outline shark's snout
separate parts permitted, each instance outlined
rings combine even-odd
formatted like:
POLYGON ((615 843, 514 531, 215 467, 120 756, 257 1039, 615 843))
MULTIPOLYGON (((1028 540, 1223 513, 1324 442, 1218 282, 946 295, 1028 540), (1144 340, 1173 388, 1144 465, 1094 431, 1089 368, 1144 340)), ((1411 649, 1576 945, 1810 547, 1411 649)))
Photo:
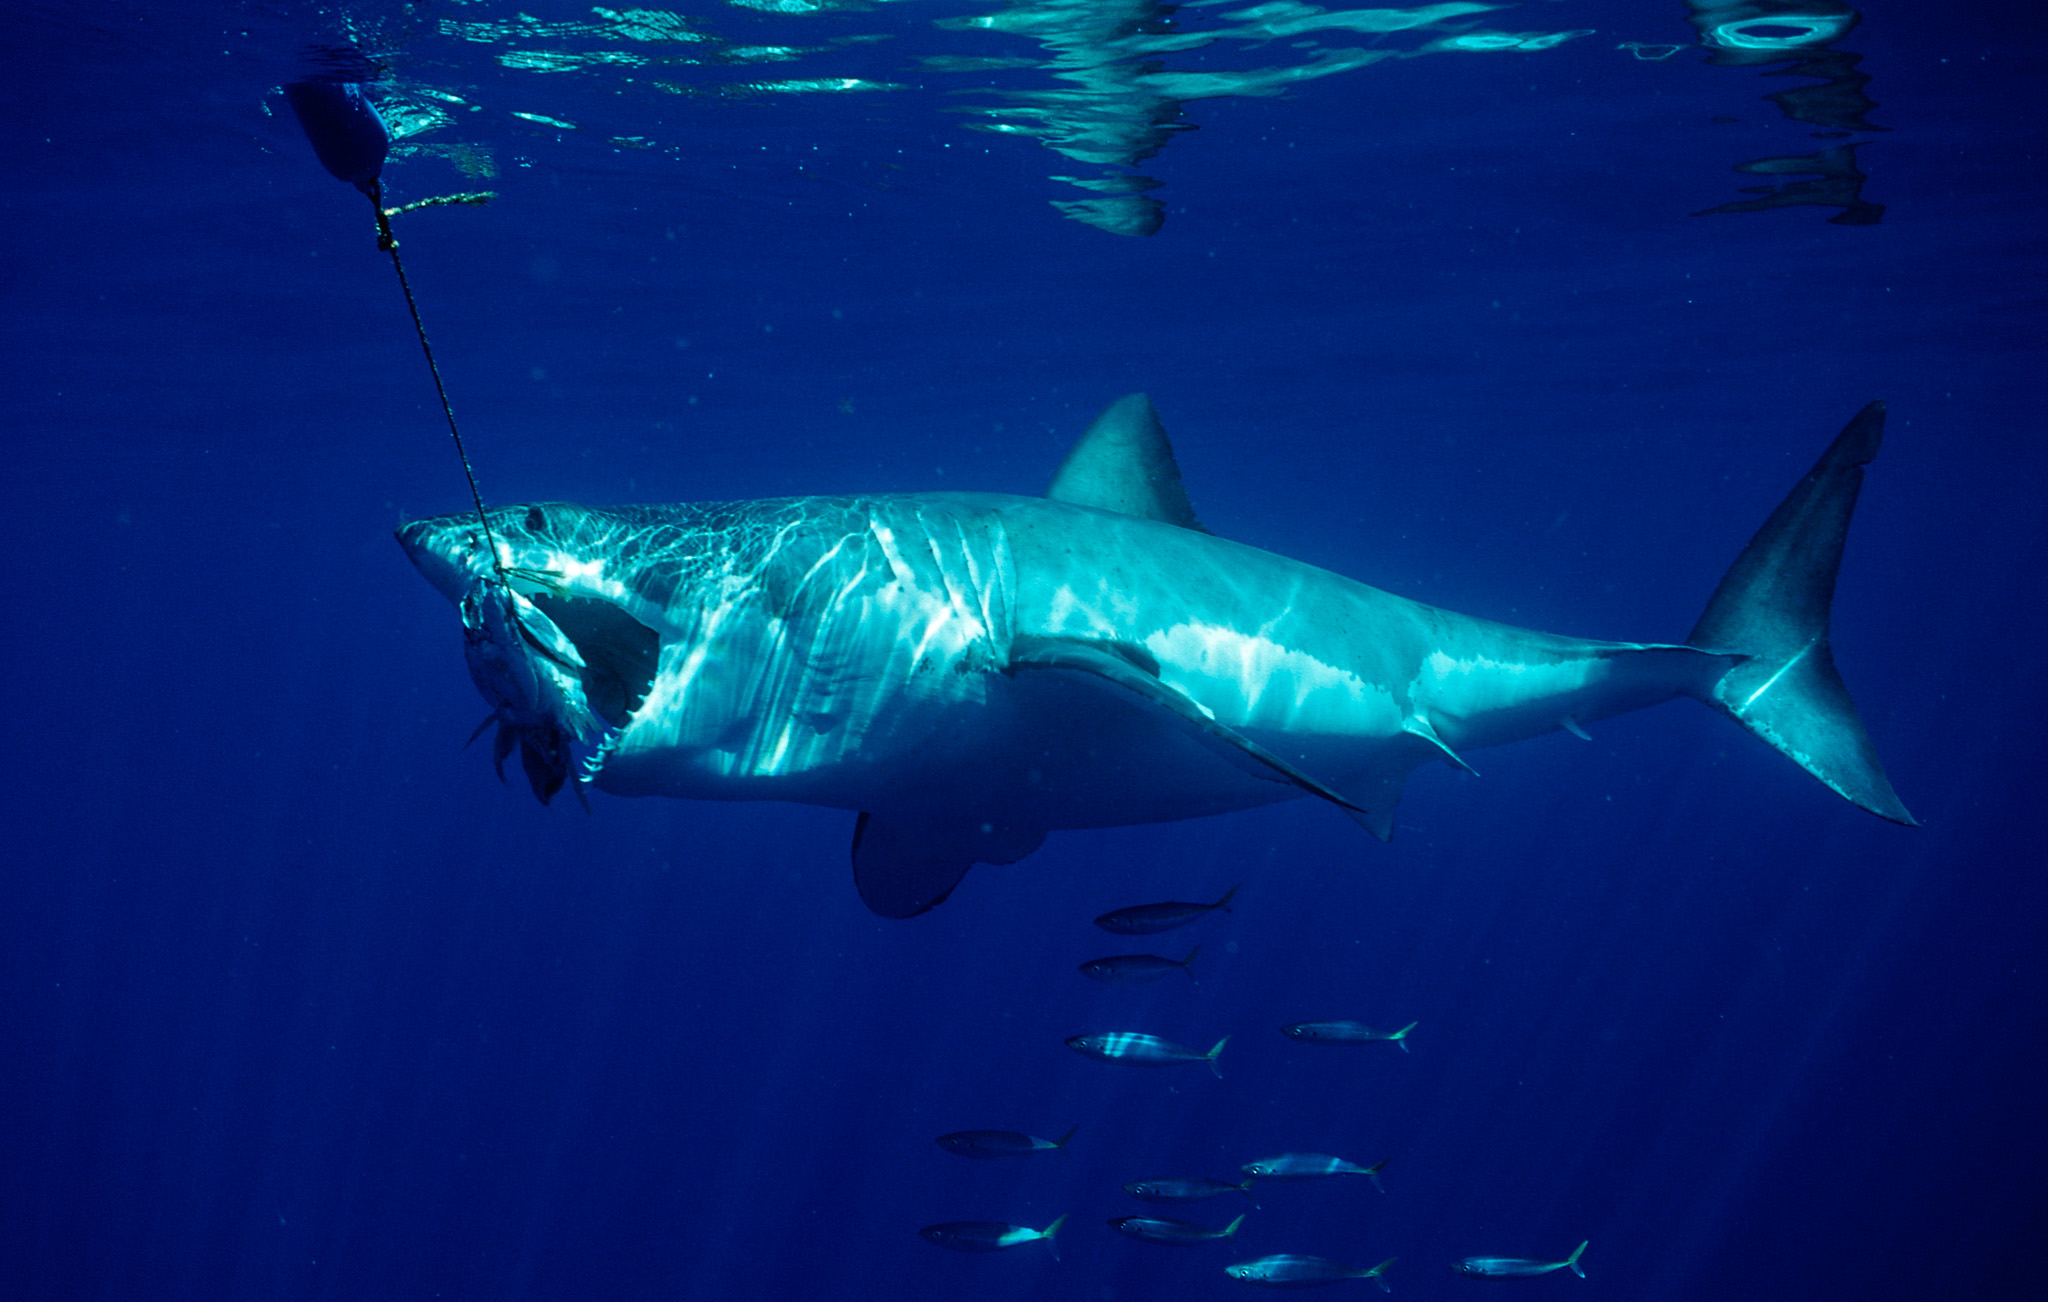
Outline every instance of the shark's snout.
POLYGON ((436 517, 411 522, 398 529, 395 536, 413 564, 432 585, 452 602, 459 603, 480 577, 477 562, 482 556, 475 517, 436 517))

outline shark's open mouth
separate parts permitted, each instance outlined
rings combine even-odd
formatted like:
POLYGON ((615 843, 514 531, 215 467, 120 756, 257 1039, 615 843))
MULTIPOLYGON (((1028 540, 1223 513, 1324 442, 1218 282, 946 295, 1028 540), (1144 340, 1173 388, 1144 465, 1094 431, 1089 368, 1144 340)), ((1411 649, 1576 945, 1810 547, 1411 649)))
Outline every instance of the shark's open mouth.
POLYGON ((659 635, 607 599, 570 597, 531 583, 532 576, 508 572, 525 592, 498 578, 479 582, 462 601, 468 657, 473 680, 494 709, 490 720, 499 726, 493 754, 502 778, 504 759, 516 748, 535 796, 545 804, 572 779, 580 799, 583 785, 593 780, 624 727, 649 694, 658 667, 659 635))
POLYGON ((572 642, 584 662, 579 672, 584 694, 590 710, 614 728, 623 727, 633 712, 644 702, 657 672, 660 646, 658 634, 613 603, 599 598, 571 598, 541 592, 527 598, 572 642))
POLYGON ((573 565, 552 536, 546 508, 538 505, 499 514, 498 534, 513 544, 519 565, 491 566, 486 541, 472 517, 444 517, 414 522, 400 529, 397 536, 418 569, 461 610, 471 678, 494 711, 485 726, 498 725, 494 754, 502 777, 504 759, 517 750, 535 794, 544 804, 573 780, 578 791, 596 777, 611 749, 650 694, 659 669, 661 636, 608 594, 578 588, 573 565))

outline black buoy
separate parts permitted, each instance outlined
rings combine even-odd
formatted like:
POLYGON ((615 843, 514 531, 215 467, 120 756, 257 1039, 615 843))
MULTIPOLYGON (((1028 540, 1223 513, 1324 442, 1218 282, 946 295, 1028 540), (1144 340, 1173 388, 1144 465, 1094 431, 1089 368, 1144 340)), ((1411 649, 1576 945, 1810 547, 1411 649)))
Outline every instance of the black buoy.
POLYGON ((330 174, 375 198, 378 180, 392 140, 386 125, 357 83, 311 80, 292 83, 284 88, 288 100, 320 162, 330 174))
POLYGON ((375 216, 378 246, 391 260, 462 465, 494 567, 502 573, 504 565, 421 314, 403 265, 389 218, 416 208, 450 203, 479 204, 495 196, 488 193, 462 194, 429 199, 394 209, 385 207, 380 177, 392 141, 389 130, 357 81, 310 79, 286 84, 285 93, 319 161, 332 176, 355 187, 369 198, 375 216))

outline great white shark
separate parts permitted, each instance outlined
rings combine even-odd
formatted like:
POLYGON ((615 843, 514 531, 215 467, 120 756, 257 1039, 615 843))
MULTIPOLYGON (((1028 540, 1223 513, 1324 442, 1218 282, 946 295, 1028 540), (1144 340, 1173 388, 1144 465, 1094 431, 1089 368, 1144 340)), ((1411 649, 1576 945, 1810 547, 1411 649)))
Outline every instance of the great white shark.
POLYGON ((1071 450, 1044 497, 952 492, 606 508, 537 503, 419 521, 397 532, 414 565, 461 610, 470 674, 492 708, 498 766, 514 751, 543 803, 566 785, 629 795, 794 801, 858 811, 851 855, 860 897, 882 916, 913 917, 944 900, 974 863, 1014 863, 1051 831, 1187 819, 1310 795, 1332 803, 1384 840, 1406 776, 1425 762, 1467 767, 1462 755, 1690 695, 1737 722, 1855 805, 1899 824, 1914 822, 1890 785, 1829 652, 1828 626, 1836 572, 1865 466, 1879 451, 1885 407, 1873 402, 1856 415, 1740 554, 1683 643, 1605 642, 1534 631, 1435 608, 1206 531, 1197 520, 1156 410, 1143 394, 1114 402, 1071 450))

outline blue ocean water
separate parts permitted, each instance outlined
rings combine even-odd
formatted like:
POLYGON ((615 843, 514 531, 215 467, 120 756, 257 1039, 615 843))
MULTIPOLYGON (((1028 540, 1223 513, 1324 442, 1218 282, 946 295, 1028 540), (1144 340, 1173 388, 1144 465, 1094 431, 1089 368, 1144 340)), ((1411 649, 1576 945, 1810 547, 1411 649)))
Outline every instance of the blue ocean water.
POLYGON ((1589 1, 1380 9, 1091 0, 761 0, 650 11, 555 1, 340 5, 27 1, 6 12, 5 462, 11 556, 0 1031, 0 1295, 9 1298, 1179 1298, 1253 1296, 1223 1265, 1280 1251, 1378 1263, 1398 1296, 2009 1297, 2036 1290, 2044 1188, 2044 590, 2042 21, 2020 7, 1589 1), (843 811, 594 797, 545 808, 492 776, 454 610, 409 567, 389 531, 468 501, 429 378, 362 196, 321 171, 279 91, 347 50, 402 137, 384 176, 393 203, 488 188, 494 201, 397 217, 404 256, 488 500, 614 503, 960 488, 1036 494, 1097 410, 1127 391, 1153 395, 1209 528, 1456 611, 1595 638, 1682 638, 1740 546, 1850 415, 1874 397, 1891 404, 1835 598, 1834 651, 1917 830, 1864 815, 1710 712, 1682 701, 1414 776, 1387 846, 1315 801, 1184 823, 1065 833, 910 922, 872 917, 852 889, 843 811), (1273 1186, 1178 1213, 1242 1228, 1233 1242, 1168 1249, 1112 1234, 1131 1179, 1206 1175, 1287 1150, 1387 1163, 1383 1180, 1273 1186), (1155 939, 1201 979, 1102 987, 1074 965, 1138 946, 1088 925, 1114 906, 1215 896, 1242 882, 1232 909, 1155 939), (1125 1071, 1069 1053, 1065 1037, 1117 1029, 1225 1048, 1220 1070, 1125 1071), (1055 1242, 974 1257, 935 1249, 917 1229, 963 1219, 1042 1227, 1069 1214, 1055 1242), (1013 1162, 968 1162, 931 1142, 950 1130, 1069 1130, 1066 1148, 1013 1162), (1316 1017, 1416 1026, 1411 1052, 1293 1043, 1278 1027, 1316 1017), (1586 1279, 1466 1280, 1445 1267, 1470 1254, 1561 1258, 1584 1239, 1586 1279))

